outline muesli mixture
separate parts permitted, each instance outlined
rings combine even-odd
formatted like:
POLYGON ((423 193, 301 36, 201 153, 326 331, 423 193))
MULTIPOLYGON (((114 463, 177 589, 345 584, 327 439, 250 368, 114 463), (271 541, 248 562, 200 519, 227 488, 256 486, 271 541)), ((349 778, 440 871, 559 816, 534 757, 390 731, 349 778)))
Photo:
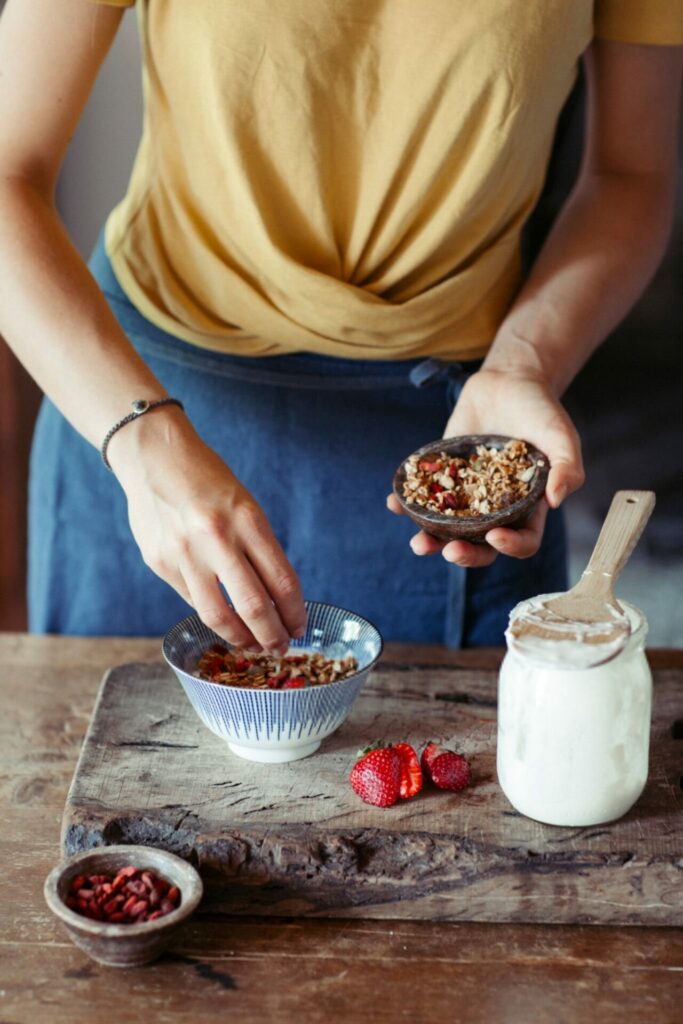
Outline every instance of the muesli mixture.
POLYGON ((444 452, 428 456, 411 455, 405 462, 406 477, 403 486, 403 496, 408 504, 418 504, 428 510, 448 516, 472 516, 488 514, 504 509, 527 495, 536 467, 524 441, 514 439, 500 449, 479 445, 468 459, 452 456, 444 452))
POLYGON ((225 685, 256 689, 295 689, 332 683, 353 675, 358 669, 358 662, 353 656, 337 659, 328 658, 319 652, 313 653, 290 654, 280 657, 264 654, 250 654, 238 648, 230 650, 218 643, 201 655, 195 674, 199 678, 225 685))

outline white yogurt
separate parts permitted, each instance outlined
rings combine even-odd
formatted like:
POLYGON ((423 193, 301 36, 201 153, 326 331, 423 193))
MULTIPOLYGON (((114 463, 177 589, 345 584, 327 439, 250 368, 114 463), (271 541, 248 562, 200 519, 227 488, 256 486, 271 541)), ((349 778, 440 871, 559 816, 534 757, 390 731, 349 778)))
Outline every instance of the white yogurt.
POLYGON ((614 658, 624 646, 632 628, 629 616, 623 611, 609 607, 610 620, 586 623, 559 616, 544 606, 552 595, 541 595, 523 602, 513 610, 506 636, 508 647, 525 660, 575 668, 588 668, 614 658), (515 636, 512 630, 513 626, 545 627, 551 631, 548 636, 539 636, 533 630, 515 636))
MULTIPOLYGON (((497 769, 500 786, 514 807, 526 816, 549 824, 573 826, 593 825, 617 819, 627 812, 639 797, 647 780, 650 727, 652 678, 643 648, 648 624, 642 614, 632 606, 621 603, 631 623, 632 632, 623 650, 608 662, 591 668, 581 667, 580 656, 572 662, 571 643, 558 641, 563 653, 548 664, 531 658, 510 645, 499 674, 497 769)), ((524 613, 526 601, 513 610, 509 621, 524 613)), ((544 601, 555 595, 543 595, 544 601)))

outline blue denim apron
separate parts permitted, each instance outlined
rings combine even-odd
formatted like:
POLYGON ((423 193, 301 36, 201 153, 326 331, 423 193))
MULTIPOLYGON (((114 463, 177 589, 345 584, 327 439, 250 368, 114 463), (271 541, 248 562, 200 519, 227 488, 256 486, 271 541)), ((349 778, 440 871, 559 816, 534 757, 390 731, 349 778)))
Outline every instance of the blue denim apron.
MULTIPOLYGON (((299 576, 306 598, 342 605, 372 620, 387 640, 444 643, 454 646, 502 645, 509 609, 527 596, 566 588, 565 543, 561 515, 550 513, 542 549, 533 558, 519 561, 499 556, 491 567, 468 571, 446 563, 440 556, 416 557, 407 544, 415 529, 407 519, 390 514, 385 504, 395 469, 407 454, 440 435, 466 378, 479 364, 440 363, 434 360, 390 361, 349 360, 304 353, 273 357, 251 358, 210 352, 177 339, 150 323, 133 307, 116 280, 100 239, 89 265, 125 333, 170 394, 179 398, 200 436, 220 454, 263 507, 277 537, 299 576)), ((190 610, 184 601, 146 567, 129 530, 125 496, 114 476, 103 466, 98 451, 81 438, 47 399, 37 422, 31 461, 29 505, 29 627, 34 632, 86 635, 160 635, 190 610)))

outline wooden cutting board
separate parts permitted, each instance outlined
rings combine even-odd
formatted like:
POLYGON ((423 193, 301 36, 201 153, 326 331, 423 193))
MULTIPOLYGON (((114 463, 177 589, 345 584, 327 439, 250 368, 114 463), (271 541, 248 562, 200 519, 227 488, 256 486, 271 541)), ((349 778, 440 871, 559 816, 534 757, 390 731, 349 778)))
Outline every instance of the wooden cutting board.
POLYGON ((568 923, 675 925, 683 921, 683 767, 683 670, 656 670, 650 774, 644 793, 631 813, 616 823, 586 828, 548 827, 517 814, 498 788, 495 771, 496 673, 447 667, 381 663, 365 686, 347 722, 310 758, 282 765, 253 764, 233 756, 225 743, 202 726, 168 667, 151 663, 121 665, 105 675, 66 803, 62 842, 68 854, 99 844, 141 843, 169 849, 197 864, 205 881, 207 910, 246 914, 568 923), (346 781, 357 749, 377 738, 408 741, 420 749, 428 737, 442 740, 469 756, 473 767, 473 786, 460 795, 426 788, 418 797, 384 810, 363 804, 346 781))

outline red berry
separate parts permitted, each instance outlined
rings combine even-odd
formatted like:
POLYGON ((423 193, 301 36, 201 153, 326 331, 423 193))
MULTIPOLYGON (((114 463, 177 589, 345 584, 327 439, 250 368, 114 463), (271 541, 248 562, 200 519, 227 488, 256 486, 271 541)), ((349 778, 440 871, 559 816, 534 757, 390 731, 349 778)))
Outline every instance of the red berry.
POLYGON ((363 754, 351 770, 350 781, 353 789, 365 802, 382 807, 392 806, 399 799, 401 786, 401 756, 394 747, 376 746, 363 754))
POLYGON ((240 658, 235 660, 233 668, 237 672, 243 672, 247 670, 250 665, 250 661, 244 658, 240 658))
POLYGON ((452 751, 439 747, 435 742, 430 742, 423 752, 421 760, 422 768, 434 784, 439 788, 452 791, 460 791, 466 788, 471 780, 471 768, 465 757, 452 751))
POLYGON ((442 504, 446 507, 454 509, 458 509, 463 507, 463 499, 457 495, 453 491, 449 491, 443 495, 442 504))
POLYGON ((297 676, 291 678, 284 682, 281 688, 284 690, 287 689, 293 689, 304 688, 306 685, 306 681, 305 677, 301 676, 297 676))
POLYGON ((434 741, 430 741, 425 748, 421 756, 421 766, 424 773, 431 779, 431 764, 434 759, 442 750, 434 741))
POLYGON ((393 749, 398 752, 401 760, 400 798, 407 799, 413 797, 421 790, 423 783, 423 775, 417 755, 413 747, 406 743, 393 744, 393 749))

